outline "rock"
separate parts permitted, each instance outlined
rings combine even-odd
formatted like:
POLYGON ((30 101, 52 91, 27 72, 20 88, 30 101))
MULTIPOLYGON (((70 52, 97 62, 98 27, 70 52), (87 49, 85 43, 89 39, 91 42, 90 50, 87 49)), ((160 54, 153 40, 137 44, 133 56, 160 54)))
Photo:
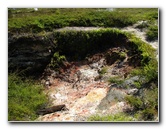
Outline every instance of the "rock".
POLYGON ((46 86, 48 88, 51 84, 49 80, 46 80, 45 84, 45 88, 46 86))
POLYGON ((98 63, 94 63, 89 65, 91 69, 97 69, 99 64, 98 63))
POLYGON ((9 34, 9 40, 8 51, 9 63, 8 61, 9 68, 9 72, 12 71, 16 70, 14 69, 24 70, 27 75, 31 75, 33 76, 40 75, 43 71, 50 61, 51 57, 53 53, 49 51, 54 49, 53 43, 52 42, 47 40, 41 36, 31 35, 26 35, 16 36, 9 34), (14 40, 11 40, 12 39, 14 40))
POLYGON ((135 86, 134 82, 138 81, 140 78, 137 76, 133 76, 135 77, 132 77, 124 81, 123 86, 128 86, 132 87, 135 86))
POLYGON ((129 89, 127 92, 128 95, 133 95, 134 94, 139 90, 136 88, 132 89, 129 89))
POLYGON ((61 99, 62 95, 58 93, 56 94, 55 95, 56 99, 61 99))
POLYGON ((98 106, 98 109, 101 110, 105 110, 109 108, 111 108, 109 107, 113 105, 113 104, 124 100, 125 92, 120 90, 121 89, 111 88, 111 86, 109 92, 108 90, 106 97, 105 95, 105 99, 104 97, 101 102, 98 106))
POLYGON ((51 113, 58 111, 64 110, 67 109, 65 105, 63 104, 64 105, 59 105, 48 108, 42 109, 37 111, 38 116, 39 115, 43 115, 51 113))

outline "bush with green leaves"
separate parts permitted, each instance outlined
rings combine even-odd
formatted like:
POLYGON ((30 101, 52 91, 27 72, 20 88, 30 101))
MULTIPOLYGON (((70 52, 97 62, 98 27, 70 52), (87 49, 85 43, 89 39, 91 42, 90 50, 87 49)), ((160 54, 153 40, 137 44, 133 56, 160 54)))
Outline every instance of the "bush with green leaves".
POLYGON ((47 98, 45 94, 43 92, 43 86, 40 85, 33 81, 28 79, 24 80, 19 76, 15 73, 11 73, 8 77, 8 120, 11 121, 28 121, 35 120, 38 116, 37 114, 36 116, 36 111, 42 107, 43 105, 47 103, 47 98))

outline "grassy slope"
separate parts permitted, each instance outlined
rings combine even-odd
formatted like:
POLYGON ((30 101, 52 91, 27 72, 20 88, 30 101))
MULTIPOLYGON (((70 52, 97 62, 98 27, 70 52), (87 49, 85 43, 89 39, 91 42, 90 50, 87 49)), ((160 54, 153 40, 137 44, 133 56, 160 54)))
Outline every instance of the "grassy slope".
POLYGON ((158 18, 158 9, 154 8, 142 9, 141 8, 135 9, 137 8, 116 9, 113 11, 107 11, 104 9, 81 9, 77 8, 63 9, 56 8, 58 9, 44 9, 42 8, 37 11, 33 11, 33 9, 19 9, 15 10, 9 9, 9 13, 8 26, 10 32, 34 32, 47 31, 51 31, 56 28, 59 28, 67 26, 90 26, 111 27, 122 27, 134 24, 136 21, 143 20, 148 20, 153 21, 153 20, 158 18))

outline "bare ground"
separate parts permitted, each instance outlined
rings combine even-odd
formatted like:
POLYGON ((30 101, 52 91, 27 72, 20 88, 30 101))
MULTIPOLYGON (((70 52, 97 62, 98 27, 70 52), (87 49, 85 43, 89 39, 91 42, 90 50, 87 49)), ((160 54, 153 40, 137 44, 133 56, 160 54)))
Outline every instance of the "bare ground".
MULTIPOLYGON (((88 61, 86 60, 78 62, 67 62, 66 67, 64 68, 60 68, 59 72, 52 71, 46 70, 46 72, 50 72, 49 76, 44 76, 49 79, 50 86, 46 85, 46 89, 45 92, 49 97, 51 105, 56 105, 65 104, 68 109, 64 111, 60 111, 49 114, 39 116, 39 118, 35 121, 52 121, 56 122, 63 121, 86 121, 89 116, 96 114, 115 114, 131 108, 124 100, 124 96, 130 92, 135 89, 129 88, 124 88, 114 87, 114 84, 108 83, 108 78, 117 76, 123 79, 125 78, 125 74, 131 71, 134 67, 129 66, 127 62, 127 57, 123 60, 123 64, 120 66, 118 60, 109 65, 104 56, 98 56, 97 54, 90 57, 88 61), (100 77, 100 72, 102 68, 106 68, 106 72, 100 77)), ((144 41, 151 44, 154 48, 158 49, 158 41, 152 42, 147 42, 145 36, 145 32, 141 32, 139 29, 135 29, 135 26, 136 25, 124 28, 121 30, 133 33, 144 41)), ((99 29, 97 28, 89 28, 81 27, 80 30, 99 29)), ((42 79, 42 83, 46 84, 46 79, 42 79)), ((64 28, 67 29, 80 29, 76 27, 71 28, 64 28)))

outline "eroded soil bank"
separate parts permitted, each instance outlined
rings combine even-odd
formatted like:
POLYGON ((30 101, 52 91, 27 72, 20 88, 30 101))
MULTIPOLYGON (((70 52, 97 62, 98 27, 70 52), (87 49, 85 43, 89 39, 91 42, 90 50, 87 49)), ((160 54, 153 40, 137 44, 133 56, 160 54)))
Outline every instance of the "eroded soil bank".
MULTIPOLYGON (((36 37, 24 35, 23 37, 12 37, 12 43, 9 44, 9 62, 11 70, 17 68, 30 69, 28 74, 35 76, 39 74, 41 83, 45 86, 45 92, 48 96, 50 103, 43 108, 64 104, 67 107, 63 110, 40 116, 36 121, 86 121, 89 116, 97 114, 105 115, 108 114, 115 114, 121 112, 132 111, 133 107, 127 103, 124 99, 126 95, 133 95, 142 92, 135 83, 140 79, 138 76, 130 76, 130 72, 134 69, 141 66, 141 62, 143 58, 142 51, 138 50, 138 46, 129 41, 124 34, 116 30, 111 30, 111 34, 104 31, 98 34, 101 28, 86 28, 82 27, 80 28, 75 27, 71 28, 66 28, 61 30, 57 30, 53 33, 49 33, 44 36, 40 35, 36 37), (66 55, 66 60, 59 66, 55 68, 49 67, 49 64, 55 52, 58 52, 62 55, 66 55), (65 32, 69 30, 69 33, 65 32), (81 33, 84 36, 80 36, 81 33)), ((137 35, 138 31, 135 28, 133 32, 137 35)), ((158 119, 156 115, 154 119, 158 119)))

